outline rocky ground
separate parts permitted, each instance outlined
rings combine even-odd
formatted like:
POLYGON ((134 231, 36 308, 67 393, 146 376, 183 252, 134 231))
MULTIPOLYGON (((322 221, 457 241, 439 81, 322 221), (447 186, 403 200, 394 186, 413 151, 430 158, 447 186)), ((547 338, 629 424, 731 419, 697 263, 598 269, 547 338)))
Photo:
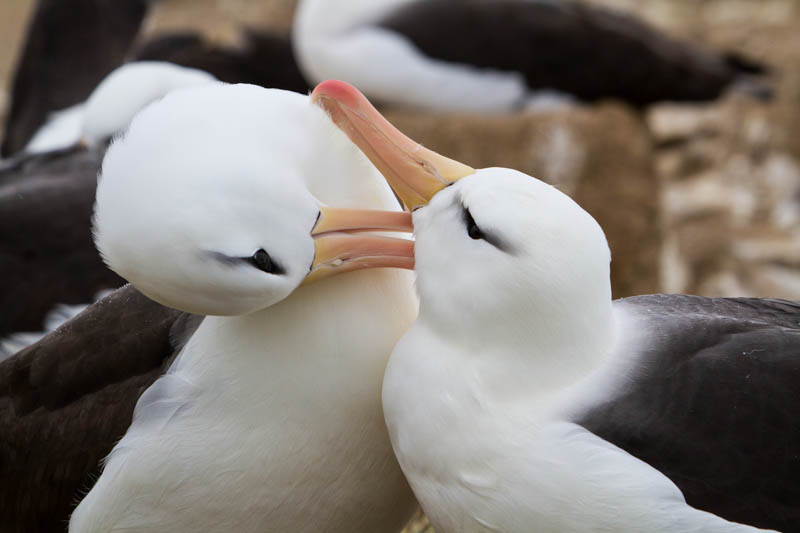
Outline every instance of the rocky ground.
MULTIPOLYGON (((800 0, 590 0, 635 13, 660 28, 719 49, 738 51, 773 65, 777 97, 767 105, 733 93, 711 104, 684 105, 660 104, 642 114, 614 101, 567 110, 496 116, 436 115, 387 110, 390 120, 427 146, 475 166, 503 165, 517 168, 554 183, 577 198, 606 228, 614 256, 614 291, 617 296, 658 291, 727 296, 746 295, 800 299, 800 40, 800 0)), ((145 26, 148 33, 189 26, 201 28, 213 40, 235 43, 240 25, 266 24, 283 32, 289 29, 293 0, 164 0, 145 26)), ((30 10, 31 0, 5 0, 0 6, 0 84, 7 84, 24 21, 30 10)), ((420 515, 410 531, 424 531, 427 525, 420 515)), ((0 91, 0 114, 4 104, 4 93, 0 91)))
POLYGON ((604 3, 631 9, 661 27, 720 49, 740 51, 774 66, 777 97, 767 105, 733 94, 711 105, 656 105, 646 114, 647 124, 653 137, 654 163, 662 188, 661 205, 664 235, 661 257, 661 290, 720 296, 740 295, 800 298, 800 205, 800 32, 796 31, 800 16, 800 2, 779 0, 754 1, 732 0, 689 1, 685 0, 655 1, 603 0, 604 3))

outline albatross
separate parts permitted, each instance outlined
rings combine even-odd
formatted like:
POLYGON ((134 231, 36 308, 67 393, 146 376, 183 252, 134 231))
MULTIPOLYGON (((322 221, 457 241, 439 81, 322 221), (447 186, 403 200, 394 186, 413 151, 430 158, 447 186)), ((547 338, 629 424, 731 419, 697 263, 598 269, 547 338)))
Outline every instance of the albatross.
POLYGON ((614 97, 638 106, 664 100, 714 100, 726 89, 734 86, 755 95, 765 97, 772 91, 758 76, 766 71, 762 65, 733 54, 716 53, 698 44, 675 39, 624 13, 571 0, 343 0, 333 3, 326 0, 300 0, 293 28, 293 40, 299 65, 308 79, 316 83, 332 78, 350 81, 375 101, 424 109, 499 112, 573 100, 590 101, 614 97))
POLYGON ((520 172, 503 168, 473 169, 426 150, 396 131, 355 88, 338 81, 321 84, 312 95, 378 166, 413 213, 417 286, 420 299, 419 317, 393 350, 383 384, 383 407, 395 453, 422 507, 438 532, 506 531, 744 532, 761 530, 798 531, 800 516, 800 304, 784 300, 745 298, 709 298, 685 295, 646 295, 612 301, 609 280, 610 252, 602 229, 588 213, 557 189, 520 172))
POLYGON ((391 348, 417 314, 410 272, 381 266, 412 267, 413 242, 377 234, 353 234, 364 229, 410 232, 410 220, 377 170, 305 95, 247 85, 212 85, 175 91, 142 111, 106 154, 99 181, 94 219, 95 241, 106 262, 151 301, 129 286, 101 301, 36 344, 0 364, 3 447, 0 462, 6 484, 0 487, 0 515, 17 530, 47 520, 51 531, 68 519, 70 532, 147 531, 400 531, 417 505, 392 452, 380 405, 381 380, 391 348), (71 516, 62 514, 81 499, 71 516))

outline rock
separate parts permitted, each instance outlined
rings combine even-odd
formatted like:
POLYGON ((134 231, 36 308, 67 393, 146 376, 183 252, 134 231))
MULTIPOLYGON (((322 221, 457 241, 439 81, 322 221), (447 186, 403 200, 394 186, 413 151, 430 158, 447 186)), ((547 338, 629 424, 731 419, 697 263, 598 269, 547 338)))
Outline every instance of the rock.
POLYGON ((800 298, 800 278, 797 267, 788 267, 780 265, 771 264, 764 265, 754 270, 750 284, 755 287, 755 291, 759 294, 779 294, 783 298, 796 300, 800 298))
POLYGON ((647 124, 656 142, 660 144, 667 144, 679 142, 687 142, 689 139, 710 134, 715 135, 724 129, 726 116, 720 108, 706 104, 692 104, 662 103, 650 107, 646 115, 647 124))
POLYGON ((738 0, 707 0, 700 3, 690 0, 590 0, 600 4, 621 7, 643 17, 656 26, 686 38, 697 40, 717 49, 735 51, 770 64, 777 74, 771 78, 777 92, 774 100, 766 104, 733 93, 710 104, 662 104, 649 108, 645 118, 656 145, 654 166, 662 183, 665 237, 661 257, 663 289, 672 292, 687 292, 718 296, 774 296, 800 299, 800 264, 797 251, 800 247, 800 68, 800 4, 791 0, 764 0, 757 2, 738 0))
MULTIPOLYGON (((731 248, 732 257, 744 263, 757 264, 778 264, 788 268, 800 268, 800 234, 793 235, 786 233, 780 234, 771 230, 765 234, 757 234, 750 238, 744 237, 737 240, 731 248)), ((800 276, 796 277, 800 280, 800 276)))
POLYGON ((669 291, 731 296, 748 294, 766 296, 800 297, 792 283, 786 285, 787 276, 774 274, 776 265, 785 271, 788 261, 800 270, 800 264, 786 259, 795 255, 795 235, 800 234, 800 168, 798 156, 787 151, 782 141, 793 123, 775 118, 772 105, 763 105, 739 96, 731 96, 705 107, 665 105, 655 107, 648 113, 648 125, 656 130, 653 137, 671 140, 657 145, 655 166, 663 183, 662 213, 670 249, 662 251, 662 268, 670 268, 675 272, 661 272, 669 291))

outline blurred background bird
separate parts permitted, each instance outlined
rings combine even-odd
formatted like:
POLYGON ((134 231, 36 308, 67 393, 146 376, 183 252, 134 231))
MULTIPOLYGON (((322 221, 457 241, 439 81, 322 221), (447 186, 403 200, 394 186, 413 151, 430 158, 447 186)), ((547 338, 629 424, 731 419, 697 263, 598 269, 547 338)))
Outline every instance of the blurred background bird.
MULTIPOLYGON (((358 2, 326 2, 327 24, 344 23, 336 37, 348 38, 365 30, 403 36, 406 55, 424 65, 444 59, 447 69, 474 72, 475 64, 452 54, 473 50, 475 42, 490 42, 491 30, 460 35, 464 42, 436 60, 437 48, 425 40, 424 25, 414 23, 421 3, 464 15, 466 5, 539 7, 557 14, 576 9, 601 25, 604 32, 634 33, 644 50, 616 53, 620 66, 632 73, 644 57, 659 57, 650 44, 668 42, 679 72, 694 63, 673 50, 695 51, 724 74, 716 90, 689 99, 672 95, 644 98, 644 88, 622 84, 630 93, 562 91, 555 106, 522 105, 516 97, 510 107, 475 113, 475 109, 428 107, 383 96, 381 111, 404 132, 433 149, 476 167, 502 166, 516 168, 558 186, 585 207, 605 229, 613 253, 612 286, 615 297, 657 292, 674 292, 716 296, 773 296, 800 300, 800 31, 800 6, 795 0, 526 0, 370 2, 376 16, 350 18, 345 8, 358 2)), ((67 202, 49 182, 66 186, 62 152, 33 157, 23 153, 39 128, 82 103, 114 68, 134 60, 165 61, 202 70, 226 82, 247 82, 305 92, 318 81, 297 55, 296 9, 314 3, 310 0, 7 0, 0 5, 0 139, 0 272, 7 278, 2 307, 26 314, 25 324, 11 324, 0 316, 0 336, 43 328, 46 314, 58 304, 82 304, 94 299, 98 291, 121 283, 93 254, 88 218, 93 200, 92 176, 105 148, 79 156, 84 172, 77 201, 67 202), (87 222, 78 240, 84 261, 68 262, 59 222, 77 214, 87 222), (41 288, 56 279, 78 279, 90 269, 97 273, 90 284, 58 282, 71 291, 44 290, 50 297, 32 298, 23 281, 41 288), (46 265, 36 280, 30 264, 46 265), (23 266, 4 271, 12 263, 23 266)), ((420 93, 420 85, 401 77, 410 66, 398 60, 369 65, 370 55, 360 54, 351 67, 377 74, 398 94, 420 93)), ((541 54, 567 80, 589 69, 574 58, 586 58, 587 48, 577 48, 577 56, 551 54, 575 29, 553 32, 557 38, 539 41, 541 54)), ((523 75, 508 73, 508 62, 476 65, 496 72, 516 91, 523 75)), ((422 516, 411 528, 420 532, 428 526, 422 516)), ((496 26, 496 35, 511 34, 508 24, 496 26)), ((590 43, 600 51, 609 47, 594 36, 590 43)), ((325 77, 346 77, 351 72, 331 70, 325 77)))

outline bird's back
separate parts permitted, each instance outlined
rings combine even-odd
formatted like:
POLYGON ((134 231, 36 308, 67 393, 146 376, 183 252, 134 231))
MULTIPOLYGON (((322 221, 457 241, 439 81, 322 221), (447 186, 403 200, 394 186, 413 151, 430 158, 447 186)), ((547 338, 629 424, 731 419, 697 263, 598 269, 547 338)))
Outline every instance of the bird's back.
POLYGON ((615 305, 633 320, 630 331, 637 331, 635 340, 621 349, 639 351, 633 369, 629 369, 614 393, 579 416, 576 422, 666 474, 681 490, 689 504, 730 520, 783 531, 800 531, 800 426, 797 422, 800 406, 800 304, 783 300, 706 298, 681 295, 652 295, 619 300, 615 305))
POLYGON ((12 333, 41 330, 45 315, 57 304, 85 304, 91 302, 98 291, 123 285, 123 280, 105 267, 93 244, 90 225, 101 153, 79 148, 72 148, 51 153, 21 157, 5 162, 0 171, 0 281, 0 339, 12 333))
POLYGON ((763 73, 763 67, 751 61, 715 53, 699 45, 675 39, 626 14, 573 2, 502 0, 487 2, 483 0, 433 0, 406 4, 379 22, 381 26, 402 34, 425 54, 436 59, 491 69, 522 72, 530 89, 548 89, 570 94, 582 100, 591 101, 606 98, 618 98, 635 105, 644 105, 661 100, 685 100, 696 101, 714 99, 741 75, 763 73))

